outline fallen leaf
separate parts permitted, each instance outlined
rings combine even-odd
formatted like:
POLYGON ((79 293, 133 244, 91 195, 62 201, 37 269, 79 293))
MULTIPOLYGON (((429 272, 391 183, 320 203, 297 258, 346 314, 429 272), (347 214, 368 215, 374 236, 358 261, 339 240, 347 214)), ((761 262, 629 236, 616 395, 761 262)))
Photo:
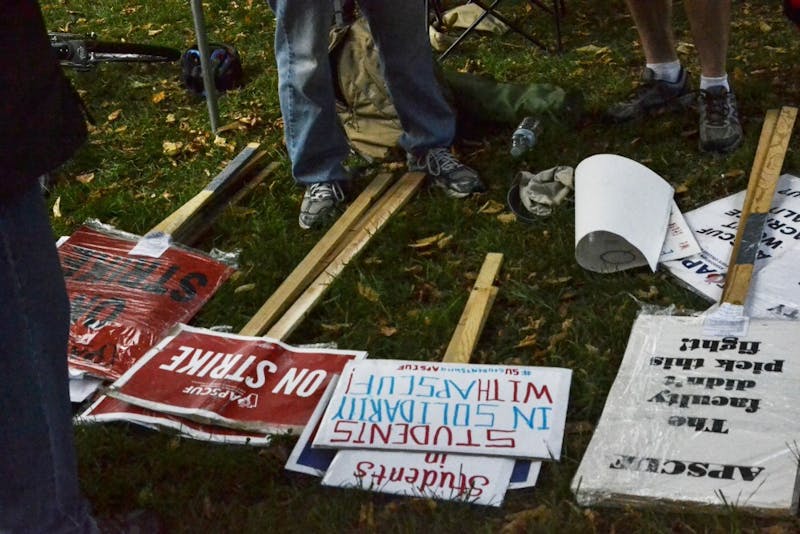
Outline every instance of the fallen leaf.
POLYGON ((396 327, 384 326, 383 325, 380 329, 380 333, 384 336, 386 337, 390 337, 396 334, 398 330, 396 327))
POLYGON ((735 169, 726 172, 721 175, 722 178, 729 179, 737 179, 742 177, 745 175, 745 171, 740 169, 735 169))
POLYGON ((514 348, 524 348, 534 346, 537 344, 538 333, 534 333, 527 336, 516 344, 514 348))
POLYGON ((226 146, 227 142, 225 138, 222 137, 217 135, 214 139, 213 144, 216 146, 226 146))
POLYGON ((157 104, 161 102, 166 98, 166 94, 165 91, 159 91, 153 95, 151 99, 154 104, 157 104))
POLYGON ((178 142, 164 141, 162 144, 163 153, 169 157, 173 157, 179 154, 184 145, 182 142, 178 142))
POLYGON ((443 249, 444 248, 452 241, 453 237, 452 235, 447 235, 438 241, 436 244, 439 249, 443 249))
POLYGON ((772 31, 772 27, 769 24, 762 20, 763 21, 759 21, 759 29, 764 33, 768 33, 772 31))
POLYGON ((87 184, 93 181, 95 174, 93 173, 86 173, 76 176, 75 179, 79 182, 85 184, 87 184))
POLYGON ((440 240, 445 237, 445 233, 441 231, 441 233, 421 239, 409 245, 410 247, 415 248, 425 248, 431 246, 440 240))
POLYGON ((254 283, 247 283, 249 284, 244 284, 239 286, 235 288, 234 292, 235 294, 247 292, 251 291, 256 288, 256 284, 254 283))
POLYGON ((575 49, 576 52, 581 53, 589 54, 593 54, 597 55, 610 52, 610 48, 606 46, 600 47, 596 45, 590 44, 591 45, 586 45, 575 49))
POLYGON ((165 121, 167 123, 172 123, 176 122, 176 118, 174 114, 172 113, 170 113, 166 116, 165 121))
POLYGON ((498 221, 504 224, 508 224, 515 223, 517 219, 515 213, 506 212, 508 213, 502 213, 496 216, 498 221))
POLYGON ((154 36, 159 34, 164 31, 162 30, 164 29, 152 29, 147 31, 148 36, 154 36))
POLYGON ((505 205, 497 201, 493 200, 490 200, 478 209, 477 213, 482 213, 490 215, 500 213, 505 210, 505 205))
POLYGON ((323 323, 320 325, 323 330, 330 332, 338 333, 345 329, 349 328, 352 325, 348 323, 328 324, 323 323))
POLYGON ((121 116, 122 110, 123 109, 117 109, 109 114, 107 118, 108 122, 112 122, 116 120, 121 116))
POLYGON ((379 296, 377 292, 372 288, 366 285, 359 282, 357 286, 358 293, 364 298, 371 302, 379 302, 379 296))
POLYGON ((61 197, 59 196, 54 203, 52 209, 53 216, 56 218, 60 218, 62 215, 60 209, 60 207, 61 197))

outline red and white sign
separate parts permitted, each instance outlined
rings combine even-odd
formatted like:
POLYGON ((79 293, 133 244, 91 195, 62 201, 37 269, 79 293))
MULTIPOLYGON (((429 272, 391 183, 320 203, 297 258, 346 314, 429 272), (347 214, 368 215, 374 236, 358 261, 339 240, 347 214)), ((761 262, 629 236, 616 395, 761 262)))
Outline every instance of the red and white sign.
POLYGON ((68 354, 70 367, 109 380, 116 379, 176 324, 189 321, 232 273, 233 269, 201 252, 174 245, 157 258, 128 255, 140 240, 138 236, 85 226, 78 230, 58 248, 71 306, 71 324, 68 354))
POLYGON ((138 406, 203 422, 245 430, 271 433, 303 430, 332 377, 339 374, 348 361, 365 357, 367 352, 326 349, 308 349, 293 347, 274 339, 226 334, 180 325, 173 333, 142 357, 109 388, 109 395, 138 406))
POLYGON ((99 398, 75 420, 79 424, 86 424, 123 421, 140 425, 154 430, 167 429, 187 438, 225 444, 235 444, 257 446, 268 446, 272 437, 264 433, 259 433, 243 431, 199 423, 188 419, 161 413, 135 406, 125 402, 104 395, 99 398))

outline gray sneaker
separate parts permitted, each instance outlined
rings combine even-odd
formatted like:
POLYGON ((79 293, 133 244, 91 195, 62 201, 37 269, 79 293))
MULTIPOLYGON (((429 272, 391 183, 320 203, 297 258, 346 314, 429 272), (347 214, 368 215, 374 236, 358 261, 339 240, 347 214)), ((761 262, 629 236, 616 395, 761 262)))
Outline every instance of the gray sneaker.
POLYGON ((312 184, 307 187, 302 200, 299 218, 299 226, 303 229, 308 229, 323 224, 333 217, 336 212, 336 207, 345 200, 345 195, 340 185, 336 182, 321 182, 312 184))
POLYGON ((741 145, 743 138, 743 133, 738 114, 737 103, 734 93, 723 86, 715 86, 701 91, 698 99, 699 121, 699 146, 702 151, 723 154, 730 153, 741 145))
POLYGON ((453 198, 463 198, 475 193, 479 193, 487 190, 475 170, 459 162, 455 156, 446 148, 434 148, 429 150, 422 157, 416 157, 411 154, 407 155, 407 164, 409 171, 423 171, 430 177, 432 185, 443 189, 447 196, 453 198))
POLYGON ((648 68, 644 70, 641 83, 634 91, 628 100, 614 104, 607 109, 606 116, 613 122, 624 122, 645 117, 649 115, 656 115, 667 111, 679 109, 686 106, 685 97, 691 93, 686 70, 682 66, 677 82, 670 82, 656 79, 654 71, 648 68))

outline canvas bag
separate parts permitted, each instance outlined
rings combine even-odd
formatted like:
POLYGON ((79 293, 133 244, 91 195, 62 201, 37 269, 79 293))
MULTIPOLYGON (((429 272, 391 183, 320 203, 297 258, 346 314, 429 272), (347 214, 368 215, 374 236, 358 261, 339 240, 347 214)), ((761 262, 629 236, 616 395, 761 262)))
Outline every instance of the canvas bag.
MULTIPOLYGON (((330 31, 329 54, 337 98, 337 113, 353 150, 369 161, 387 158, 396 147, 403 130, 387 88, 378 49, 372 37, 366 19, 358 17, 348 24, 336 23, 330 31)), ((457 112, 458 121, 464 124, 494 123, 514 126, 522 116, 534 115, 553 120, 576 122, 583 109, 583 97, 581 93, 567 91, 555 85, 540 83, 503 83, 473 74, 444 71, 435 63, 437 77, 445 97, 457 112)))

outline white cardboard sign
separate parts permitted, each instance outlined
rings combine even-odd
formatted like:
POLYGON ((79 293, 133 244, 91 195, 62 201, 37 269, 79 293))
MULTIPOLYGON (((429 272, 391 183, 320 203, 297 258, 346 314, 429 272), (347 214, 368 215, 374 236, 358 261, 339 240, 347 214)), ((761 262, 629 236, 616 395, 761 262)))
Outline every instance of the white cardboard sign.
POLYGON ((373 450, 369 451, 358 450, 348 451, 338 451, 321 481, 323 485, 343 487, 351 487, 391 494, 460 501, 483 505, 500 506, 504 499, 514 465, 514 459, 495 457, 486 457, 441 453, 411 453, 373 450))
POLYGON ((800 423, 795 414, 800 399, 800 368, 796 357, 800 334, 792 322, 752 320, 746 338, 703 336, 703 318, 641 315, 636 319, 620 370, 608 396, 604 411, 571 486, 580 504, 733 505, 759 513, 794 513, 797 509, 798 445, 800 438, 800 423))
POLYGON ((598 154, 585 159, 575 168, 575 242, 577 262, 584 268, 595 272, 608 273, 646 265, 655 271, 663 248, 673 204, 672 200, 674 191, 671 185, 647 167, 630 159, 615 154, 598 154))
MULTIPOLYGON (((797 252, 800 248, 800 178, 784 174, 779 180, 769 214, 765 223, 754 268, 750 291, 750 295, 757 298, 748 298, 746 314, 751 317, 791 317, 785 308, 797 309, 800 305, 800 288, 795 277, 797 252), (771 269, 762 273, 768 265, 771 269), (775 307, 784 304, 784 309, 775 307)), ((721 296, 730 257, 740 220, 745 190, 686 213, 685 218, 695 235, 702 249, 701 253, 681 260, 664 262, 664 267, 681 281, 710 301, 717 302, 721 296)))
POLYGON ((449 453, 555 460, 560 458, 571 376, 571 370, 556 368, 444 363, 426 363, 396 360, 363 360, 346 364, 333 396, 323 416, 314 446, 344 449, 379 449, 449 453))

